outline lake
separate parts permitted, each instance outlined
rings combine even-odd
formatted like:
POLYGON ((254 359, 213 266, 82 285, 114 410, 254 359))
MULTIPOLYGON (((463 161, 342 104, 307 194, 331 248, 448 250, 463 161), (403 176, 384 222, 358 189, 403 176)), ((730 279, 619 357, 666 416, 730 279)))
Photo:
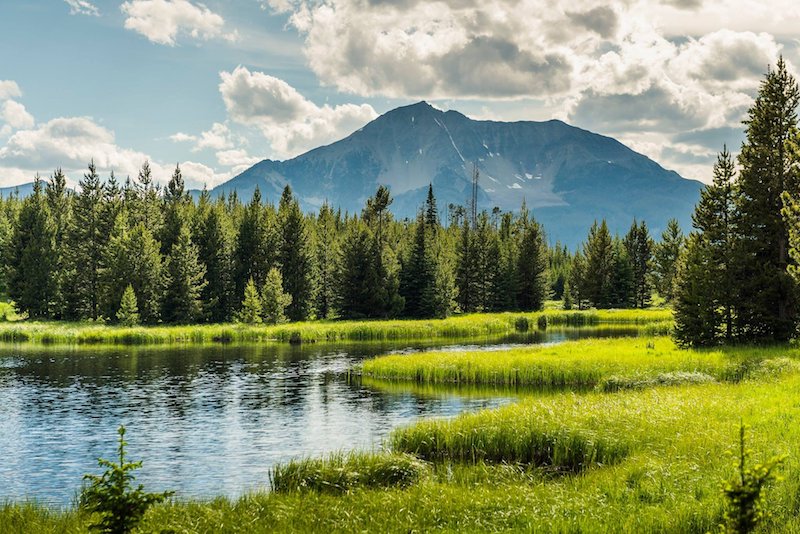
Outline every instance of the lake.
POLYGON ((513 392, 472 391, 467 395, 447 391, 429 392, 400 388, 381 388, 348 380, 347 371, 364 358, 395 351, 414 351, 440 347, 481 347, 487 350, 522 343, 557 342, 569 338, 630 335, 636 330, 611 328, 552 330, 528 336, 464 342, 457 346, 454 341, 289 345, 279 344, 89 348, 0 345, 0 501, 32 499, 55 506, 67 506, 76 499, 85 473, 98 472, 96 457, 115 458, 117 426, 126 425, 129 459, 145 461, 136 478, 150 491, 175 490, 179 498, 237 497, 248 491, 268 488, 268 471, 277 462, 339 450, 378 448, 392 429, 421 418, 453 416, 464 411, 496 406, 512 399, 513 392))

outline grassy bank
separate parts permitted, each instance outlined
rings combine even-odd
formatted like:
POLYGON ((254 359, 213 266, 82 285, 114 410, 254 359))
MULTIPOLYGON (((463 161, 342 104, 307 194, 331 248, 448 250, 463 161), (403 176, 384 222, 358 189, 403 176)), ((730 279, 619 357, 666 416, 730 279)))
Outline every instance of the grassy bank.
POLYGON ((597 388, 607 391, 691 382, 722 381, 737 381, 750 376, 780 371, 785 367, 800 366, 800 349, 784 347, 768 348, 738 347, 707 350, 680 350, 668 337, 590 339, 567 342, 554 346, 536 345, 503 351, 441 351, 388 355, 365 361, 360 369, 363 375, 372 379, 388 381, 411 381, 420 384, 444 384, 555 388, 597 388))
POLYGON ((122 344, 127 345, 185 343, 263 342, 323 342, 485 337, 528 332, 549 326, 574 326, 629 325, 655 332, 669 330, 672 320, 671 310, 602 310, 594 311, 477 314, 456 316, 445 319, 427 320, 315 321, 268 326, 233 324, 210 325, 126 327, 89 323, 17 321, 0 323, 0 341, 14 343, 26 342, 52 344, 122 344))

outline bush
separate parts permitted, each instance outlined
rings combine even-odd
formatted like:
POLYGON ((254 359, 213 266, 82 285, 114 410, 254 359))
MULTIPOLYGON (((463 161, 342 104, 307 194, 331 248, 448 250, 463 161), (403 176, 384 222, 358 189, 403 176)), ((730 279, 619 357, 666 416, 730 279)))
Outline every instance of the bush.
POLYGON ((548 326, 548 319, 546 315, 540 315, 538 318, 537 322, 537 326, 539 330, 546 330, 548 326))
POLYGON ((529 318, 522 316, 517 318, 516 319, 514 325, 517 332, 523 333, 528 332, 529 328, 529 318))

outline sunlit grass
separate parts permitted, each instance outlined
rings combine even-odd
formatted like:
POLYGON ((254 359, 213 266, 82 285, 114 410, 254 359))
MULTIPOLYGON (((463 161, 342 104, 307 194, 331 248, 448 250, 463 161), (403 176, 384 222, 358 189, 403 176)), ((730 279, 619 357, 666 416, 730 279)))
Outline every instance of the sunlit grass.
POLYGON ((518 387, 523 386, 549 388, 586 388, 599 387, 608 390, 642 387, 648 385, 706 381, 710 378, 718 380, 739 380, 755 373, 765 373, 799 365, 794 359, 800 357, 800 349, 785 347, 745 347, 704 350, 681 350, 667 337, 588 339, 552 345, 537 345, 501 351, 440 351, 387 355, 364 361, 360 372, 373 379, 391 381, 411 381, 422 384, 467 384, 518 387), (764 360, 772 360, 783 357, 782 363, 759 364, 764 360))
POLYGON ((670 310, 603 310, 598 311, 565 312, 551 311, 532 313, 503 313, 460 315, 445 319, 417 320, 329 321, 312 321, 271 326, 234 324, 191 325, 187 326, 150 326, 126 327, 87 322, 83 323, 20 321, 0 323, 0 341, 16 343, 28 342, 54 344, 116 344, 133 345, 140 344, 254 342, 274 341, 283 342, 312 342, 404 340, 481 337, 533 331, 540 327, 540 318, 550 326, 630 325, 663 333, 673 324, 670 310))

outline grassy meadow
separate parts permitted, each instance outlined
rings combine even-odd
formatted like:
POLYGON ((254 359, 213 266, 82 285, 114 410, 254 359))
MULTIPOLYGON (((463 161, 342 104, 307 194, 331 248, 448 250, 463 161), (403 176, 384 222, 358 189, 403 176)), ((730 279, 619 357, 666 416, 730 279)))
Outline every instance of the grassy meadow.
POLYGON ((672 325, 672 313, 667 309, 648 310, 606 310, 566 311, 550 310, 534 313, 498 313, 459 315, 443 319, 419 320, 321 321, 313 321, 272 325, 222 324, 205 324, 181 326, 144 326, 128 327, 89 322, 79 323, 45 321, 11 320, 0 322, 0 342, 17 343, 68 344, 120 344, 125 345, 156 344, 250 342, 321 342, 399 340, 418 340, 444 338, 474 338, 527 332, 548 327, 627 325, 651 333, 666 333, 672 325))
MULTIPOLYGON (((725 503, 721 484, 735 475, 735 456, 740 422, 748 424, 747 445, 752 451, 751 463, 787 454, 780 478, 766 489, 767 517, 762 532, 800 532, 800 349, 792 346, 723 348, 699 351, 678 349, 667 337, 614 339, 592 339, 498 351, 432 352, 384 356, 363 363, 362 373, 382 377, 391 388, 434 388, 432 395, 457 385, 527 386, 510 392, 511 404, 447 419, 422 420, 394 431, 381 450, 334 454, 320 458, 300 458, 273 468, 270 481, 274 491, 249 494, 237 499, 220 498, 210 501, 176 501, 152 508, 141 527, 141 532, 418 532, 436 530, 449 532, 513 530, 535 532, 716 532, 722 520, 725 503)), ((0 504, 0 532, 85 532, 90 518, 76 509, 51 510, 33 503, 0 504)))

